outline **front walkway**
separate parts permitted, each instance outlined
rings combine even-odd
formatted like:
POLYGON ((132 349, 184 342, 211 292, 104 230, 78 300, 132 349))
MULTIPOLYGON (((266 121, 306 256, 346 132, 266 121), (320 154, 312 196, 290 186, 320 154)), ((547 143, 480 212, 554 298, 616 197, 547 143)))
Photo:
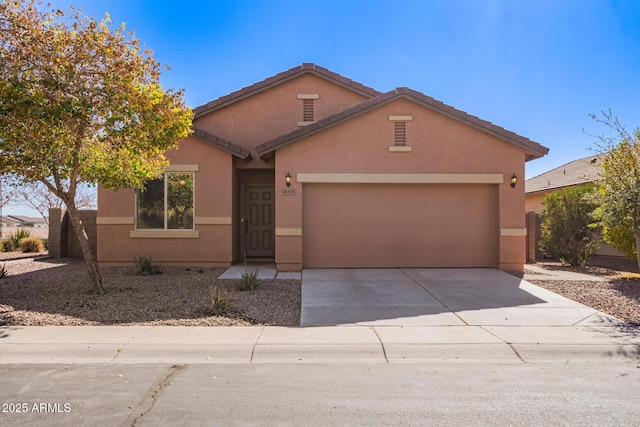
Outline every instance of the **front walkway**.
POLYGON ((277 272, 275 264, 255 263, 248 263, 247 265, 241 264, 230 266, 218 279, 239 279, 246 272, 257 271, 259 279, 264 280, 274 279, 287 280, 291 279, 296 280, 301 280, 301 272, 277 272))

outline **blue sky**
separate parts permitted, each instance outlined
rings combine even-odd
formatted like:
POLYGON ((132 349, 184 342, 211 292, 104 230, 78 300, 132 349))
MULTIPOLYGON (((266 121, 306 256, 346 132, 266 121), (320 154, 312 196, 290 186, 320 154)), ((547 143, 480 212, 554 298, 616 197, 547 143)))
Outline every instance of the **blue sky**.
POLYGON ((347 1, 319 0, 246 1, 80 0, 48 0, 55 7, 81 6, 85 14, 101 17, 108 11, 115 23, 124 22, 154 52, 157 60, 172 67, 161 76, 164 87, 184 88, 186 103, 194 107, 304 62, 312 62, 384 92, 399 86, 407 86, 550 147, 550 153, 544 158, 527 163, 527 179, 579 157, 588 156, 594 139, 582 131, 599 134, 606 131, 588 116, 610 108, 630 129, 640 124, 640 1, 572 0, 499 0, 347 1))

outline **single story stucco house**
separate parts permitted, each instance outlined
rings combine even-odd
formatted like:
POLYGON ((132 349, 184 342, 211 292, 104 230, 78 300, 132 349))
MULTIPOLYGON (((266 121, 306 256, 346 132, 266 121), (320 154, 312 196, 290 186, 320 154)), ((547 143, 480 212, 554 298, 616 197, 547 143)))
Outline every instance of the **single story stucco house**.
POLYGON ((275 262, 279 271, 298 271, 304 268, 356 267, 489 267, 521 272, 525 259, 524 162, 544 156, 549 150, 535 142, 405 87, 382 93, 316 65, 306 63, 195 108, 192 135, 180 142, 178 149, 167 153, 170 164, 162 178, 148 183, 145 191, 99 189, 97 260, 104 265, 130 264, 135 253, 151 256, 155 262, 168 265, 227 266, 244 258, 275 262))

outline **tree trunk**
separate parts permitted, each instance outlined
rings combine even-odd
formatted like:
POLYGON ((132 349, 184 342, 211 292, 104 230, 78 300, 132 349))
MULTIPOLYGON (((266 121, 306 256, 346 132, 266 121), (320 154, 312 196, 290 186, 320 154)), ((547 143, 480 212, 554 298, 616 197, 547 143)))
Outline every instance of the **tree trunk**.
POLYGON ((83 256, 91 281, 92 288, 95 293, 100 295, 104 293, 105 289, 99 269, 98 264, 94 259, 89 243, 88 237, 81 221, 78 211, 73 203, 69 203, 67 206, 67 211, 71 220, 72 226, 80 244, 83 256))
POLYGON ((640 231, 636 230, 635 229, 634 233, 636 244, 636 255, 638 267, 638 271, 640 272, 640 231))

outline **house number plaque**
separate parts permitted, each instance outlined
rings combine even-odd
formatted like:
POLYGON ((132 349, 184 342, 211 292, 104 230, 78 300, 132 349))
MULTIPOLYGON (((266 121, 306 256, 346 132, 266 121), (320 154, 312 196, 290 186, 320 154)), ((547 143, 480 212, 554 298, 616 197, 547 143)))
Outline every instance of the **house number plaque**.
POLYGON ((296 192, 295 189, 287 188, 285 189, 281 189, 281 195, 284 196, 295 196, 296 192))

